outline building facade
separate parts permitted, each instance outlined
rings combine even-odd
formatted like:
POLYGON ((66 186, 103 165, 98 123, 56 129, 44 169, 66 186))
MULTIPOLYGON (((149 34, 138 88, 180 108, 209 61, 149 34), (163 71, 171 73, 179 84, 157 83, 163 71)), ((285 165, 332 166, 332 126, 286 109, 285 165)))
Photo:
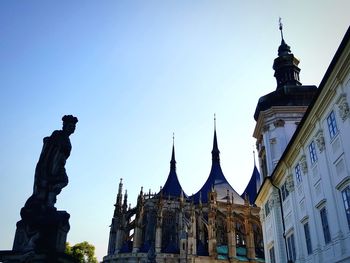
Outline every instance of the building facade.
POLYGON ((264 179, 255 202, 261 209, 260 216, 263 232, 266 262, 350 262, 350 122, 350 112, 349 108, 350 94, 350 30, 349 28, 316 92, 312 87, 304 90, 297 77, 298 70, 295 66, 295 59, 288 48, 283 48, 285 42, 282 37, 281 50, 285 49, 285 53, 279 51, 279 56, 274 64, 277 87, 275 94, 281 90, 291 90, 291 97, 281 99, 282 103, 275 103, 272 95, 262 97, 259 101, 255 115, 257 122, 254 134, 259 152, 260 169, 264 179), (284 74, 285 77, 294 78, 294 83, 281 81, 278 69, 282 69, 293 74, 284 74), (293 87, 298 86, 300 94, 294 93, 293 87), (275 65, 284 60, 281 68, 275 65))
POLYGON ((191 196, 185 194, 179 182, 176 172, 175 150, 173 145, 169 174, 165 184, 157 193, 144 193, 142 187, 139 194, 136 207, 128 207, 127 192, 122 196, 122 180, 120 184, 110 231, 108 251, 102 262, 150 262, 165 263, 182 262, 264 262, 264 255, 262 231, 259 216, 260 209, 249 201, 255 199, 257 191, 257 182, 260 178, 258 171, 254 169, 251 179, 244 194, 240 196, 227 181, 221 169, 219 151, 215 129, 212 154, 212 166, 208 179, 197 193, 191 196))

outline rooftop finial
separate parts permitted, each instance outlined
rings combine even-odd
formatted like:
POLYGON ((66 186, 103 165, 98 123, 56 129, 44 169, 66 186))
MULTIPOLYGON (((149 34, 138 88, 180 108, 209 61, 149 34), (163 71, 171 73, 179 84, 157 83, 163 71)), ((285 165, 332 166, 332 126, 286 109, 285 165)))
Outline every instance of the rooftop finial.
POLYGON ((216 131, 216 114, 214 114, 214 135, 213 144, 213 148, 211 154, 212 152, 212 160, 214 161, 218 161, 220 160, 219 156, 220 152, 218 148, 217 138, 216 131))
POLYGON ((172 154, 170 164, 170 169, 175 171, 176 167, 175 155, 175 151, 174 146, 175 148, 174 143, 174 132, 173 135, 173 139, 172 154))
POLYGON ((281 32, 281 39, 283 40, 284 39, 283 36, 283 26, 281 17, 279 17, 279 29, 281 32))
POLYGON ((253 147, 253 154, 254 166, 256 166, 256 162, 255 155, 254 144, 253 147))
POLYGON ((216 130, 216 113, 214 113, 214 130, 216 130))

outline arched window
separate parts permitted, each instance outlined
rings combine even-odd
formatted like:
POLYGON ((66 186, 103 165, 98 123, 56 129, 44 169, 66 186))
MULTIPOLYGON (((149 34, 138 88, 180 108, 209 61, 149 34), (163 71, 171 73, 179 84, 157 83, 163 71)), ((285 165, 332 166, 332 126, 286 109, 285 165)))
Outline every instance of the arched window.
POLYGON ((264 254, 263 239, 262 231, 260 225, 257 224, 253 224, 253 226, 254 242, 256 257, 259 258, 264 258, 264 254))
POLYGON ((237 247, 241 246, 245 246, 246 244, 246 234, 243 222, 238 221, 236 224, 236 245, 237 247))
POLYGON ((216 237, 217 245, 227 245, 227 231, 226 220, 222 217, 221 216, 217 218, 216 227, 216 237))
POLYGON ((179 253, 177 229, 177 216, 175 212, 170 210, 167 210, 163 212, 162 237, 162 251, 165 253, 179 253))

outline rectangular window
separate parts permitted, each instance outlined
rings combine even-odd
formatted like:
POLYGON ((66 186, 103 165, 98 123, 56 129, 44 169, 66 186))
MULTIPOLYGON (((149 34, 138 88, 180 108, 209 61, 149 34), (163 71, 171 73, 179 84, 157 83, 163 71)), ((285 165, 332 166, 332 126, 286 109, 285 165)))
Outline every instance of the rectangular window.
POLYGON ((326 244, 330 243, 331 239, 329 227, 327 216, 327 211, 325 207, 320 210, 321 221, 323 230, 323 231, 325 243, 326 244))
POLYGON ((342 191, 342 195, 344 206, 347 219, 347 222, 350 230, 350 186, 348 186, 342 191))
POLYGON ((269 250, 270 258, 270 262, 272 263, 276 263, 275 255, 274 248, 275 247, 271 247, 269 250))
POLYGON ((287 243, 289 258, 291 260, 294 262, 296 259, 296 254, 294 238, 294 234, 292 234, 287 237, 287 243))
POLYGON ((332 140, 338 132, 338 130, 335 117, 334 111, 331 111, 331 112, 327 118, 327 123, 329 131, 330 137, 332 140))
POLYGON ((308 222, 307 221, 304 225, 304 230, 305 238, 306 242, 307 252, 309 255, 312 254, 312 246, 310 233, 309 226, 308 222))
POLYGON ((265 151, 264 151, 261 156, 261 170, 263 175, 263 179, 264 178, 268 176, 267 169, 267 164, 265 151))
POLYGON ((311 163, 313 164, 317 161, 317 157, 315 143, 313 140, 309 146, 308 146, 310 158, 311 159, 311 163))
POLYGON ((287 182, 286 182, 281 186, 282 198, 283 201, 288 197, 289 193, 288 189, 287 188, 287 182))
POLYGON ((268 200, 265 204, 265 216, 268 216, 270 212, 269 203, 269 202, 268 200))
POLYGON ((298 184, 301 183, 302 179, 301 170, 300 164, 298 163, 295 168, 295 170, 296 180, 298 184))

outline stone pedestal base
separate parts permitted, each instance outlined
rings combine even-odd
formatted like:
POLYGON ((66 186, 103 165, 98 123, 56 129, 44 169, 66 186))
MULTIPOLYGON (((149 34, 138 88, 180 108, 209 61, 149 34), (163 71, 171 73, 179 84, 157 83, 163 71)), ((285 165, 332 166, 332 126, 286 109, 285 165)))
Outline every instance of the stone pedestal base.
POLYGON ((13 250, 15 252, 19 252, 23 253, 29 251, 35 251, 35 253, 63 253, 65 250, 65 245, 68 232, 70 228, 68 220, 70 216, 67 212, 63 211, 50 210, 44 215, 38 215, 25 218, 17 222, 17 227, 14 241, 13 250))

